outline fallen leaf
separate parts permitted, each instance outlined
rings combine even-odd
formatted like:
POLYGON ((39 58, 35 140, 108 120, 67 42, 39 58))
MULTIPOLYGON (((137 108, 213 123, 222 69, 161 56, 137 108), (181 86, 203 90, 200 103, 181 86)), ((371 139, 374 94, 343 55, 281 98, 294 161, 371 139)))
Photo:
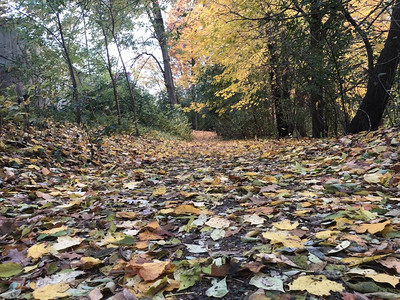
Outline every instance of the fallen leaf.
POLYGON ((11 277, 20 273, 23 269, 24 268, 20 265, 16 263, 4 263, 0 264, 0 277, 3 278, 11 277))
POLYGON ((175 208, 174 213, 178 215, 187 214, 193 214, 198 215, 205 214, 209 214, 209 212, 201 210, 197 208, 192 205, 183 204, 175 208))
POLYGON ((63 250, 77 245, 81 244, 83 240, 82 238, 65 236, 58 237, 58 238, 56 243, 52 245, 52 248, 56 250, 57 251, 63 250))
POLYGON ((229 290, 228 292, 226 281, 226 278, 223 279, 219 281, 215 279, 213 279, 212 283, 212 287, 206 290, 206 295, 209 297, 221 298, 228 294, 229 290))
POLYGON ((370 174, 365 174, 364 176, 364 180, 369 183, 379 183, 381 179, 384 175, 381 173, 378 172, 370 174))
POLYGON ((294 291, 292 290, 306 291, 314 295, 319 296, 329 296, 333 292, 340 292, 344 291, 343 285, 338 283, 334 281, 329 280, 323 275, 313 276, 315 275, 310 275, 306 276, 301 276, 296 279, 291 283, 289 285, 289 290, 294 291))
POLYGON ((226 232, 224 231, 226 230, 221 229, 217 229, 219 228, 215 229, 211 232, 210 237, 215 241, 219 240, 225 237, 226 232))
POLYGON ((99 300, 103 298, 103 294, 101 292, 99 288, 96 288, 92 290, 88 295, 89 299, 92 300, 99 300))
POLYGON ((167 191, 165 186, 162 186, 153 191, 152 196, 156 197, 161 196, 163 196, 166 192, 167 191))
POLYGON ((369 257, 347 257, 342 259, 341 261, 344 263, 350 264, 349 265, 349 267, 351 267, 365 263, 366 263, 380 259, 384 257, 388 256, 388 254, 383 254, 385 255, 380 255, 369 257))
POLYGON ((174 270, 174 266, 171 262, 167 261, 161 261, 159 262, 145 263, 141 265, 140 266, 139 271, 139 275, 146 281, 152 281, 156 279, 165 273, 172 273, 174 270))
POLYGON ((43 244, 38 244, 34 245, 28 249, 27 253, 27 257, 30 257, 36 260, 40 258, 44 255, 50 252, 49 246, 48 248, 47 245, 42 243, 43 244))
POLYGON ((400 260, 399 260, 394 257, 389 257, 383 260, 379 260, 378 262, 382 265, 386 267, 386 268, 393 269, 399 274, 400 274, 400 260))
POLYGON ((387 225, 391 223, 390 219, 386 221, 381 223, 366 224, 356 225, 352 225, 354 226, 350 227, 358 233, 364 233, 368 231, 369 233, 374 234, 383 231, 387 225))
POLYGON ((293 230, 297 228, 299 224, 298 222, 294 222, 293 224, 288 220, 286 219, 279 222, 277 222, 272 224, 276 229, 281 230, 293 230))
POLYGON ((212 217, 212 218, 208 220, 205 224, 213 228, 220 228, 218 229, 226 228, 230 226, 230 221, 226 219, 219 217, 212 217))
POLYGON ((207 253, 208 251, 209 250, 205 247, 199 245, 191 244, 185 244, 185 247, 186 245, 188 251, 192 253, 207 253))
POLYGON ((284 247, 295 248, 304 248, 303 244, 301 240, 298 236, 292 235, 288 233, 285 231, 280 231, 278 232, 266 232, 262 233, 263 238, 266 239, 270 240, 271 245, 272 244, 277 244, 281 243, 284 247))
POLYGON ((252 225, 260 225, 264 223, 265 221, 265 219, 261 217, 256 214, 251 214, 253 215, 245 215, 242 217, 244 222, 250 223, 252 225))
POLYGON ((261 273, 257 273, 256 275, 251 278, 249 284, 253 285, 257 287, 265 290, 278 291, 285 292, 283 286, 283 280, 275 277, 271 277, 261 273))
POLYGON ((135 212, 129 211, 121 211, 116 213, 116 217, 119 218, 133 219, 135 218, 137 214, 135 212))
POLYGON ((81 257, 80 262, 80 268, 85 269, 90 269, 102 263, 103 261, 97 258, 91 257, 81 257))
POLYGON ((58 232, 67 230, 69 228, 66 226, 60 226, 62 227, 58 227, 47 230, 41 231, 40 234, 43 234, 50 235, 58 233, 58 232))
POLYGON ((61 282, 61 283, 43 286, 33 291, 32 295, 33 295, 34 299, 41 300, 49 300, 53 299, 62 298, 68 296, 65 292, 69 289, 69 285, 66 283, 61 282))

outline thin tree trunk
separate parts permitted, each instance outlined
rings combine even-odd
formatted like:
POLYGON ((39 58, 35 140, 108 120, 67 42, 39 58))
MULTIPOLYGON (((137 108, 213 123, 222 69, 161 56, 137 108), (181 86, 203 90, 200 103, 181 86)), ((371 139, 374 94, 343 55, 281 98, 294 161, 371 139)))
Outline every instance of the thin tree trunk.
POLYGON ((323 31, 322 15, 319 0, 312 0, 311 3, 310 36, 310 44, 312 57, 309 58, 310 71, 312 72, 311 81, 310 99, 312 123, 312 134, 314 138, 326 137, 326 128, 324 114, 324 109, 323 86, 322 87, 319 71, 322 67, 322 61, 323 51, 322 49, 323 31))
POLYGON ((367 92, 355 116, 351 122, 349 129, 349 133, 355 133, 367 130, 376 130, 380 124, 387 104, 390 96, 390 91, 392 87, 399 63, 400 41, 400 0, 396 0, 392 10, 391 23, 387 39, 376 64, 369 76, 367 87, 367 92))
POLYGON ((73 100, 76 107, 75 110, 76 116, 76 120, 78 124, 81 124, 81 111, 78 92, 78 88, 76 79, 72 63, 68 49, 66 45, 66 44, 63 32, 60 17, 58 12, 56 12, 56 14, 57 22, 61 38, 61 43, 68 66, 69 71, 73 88, 73 100))
POLYGON ((121 125, 121 114, 119 101, 118 96, 117 85, 116 80, 113 74, 112 73, 112 66, 109 51, 108 39, 107 34, 102 24, 101 27, 104 37, 104 41, 106 50, 107 62, 107 67, 112 84, 113 90, 114 99, 116 110, 117 115, 118 125, 121 125))
POLYGON ((139 136, 140 134, 137 117, 136 103, 134 95, 132 86, 130 82, 128 73, 123 59, 121 51, 115 31, 115 22, 113 12, 112 0, 109 0, 109 10, 111 21, 112 28, 111 32, 115 45, 116 45, 118 54, 121 61, 129 93, 133 112, 133 116, 136 135, 139 136))
POLYGON ((173 78, 171 66, 169 53, 168 52, 167 35, 165 30, 164 23, 160 7, 158 0, 152 0, 151 12, 147 11, 150 20, 153 26, 155 33, 155 35, 159 43, 163 58, 164 69, 163 73, 165 85, 167 89, 168 99, 171 106, 173 106, 178 103, 176 91, 173 78))
POLYGON ((269 53, 271 62, 270 78, 271 90, 271 94, 273 99, 274 113, 274 117, 275 123, 278 133, 279 138, 285 137, 289 135, 289 127, 287 122, 284 117, 283 98, 284 94, 282 81, 283 77, 279 69, 280 64, 276 50, 276 46, 273 44, 268 44, 269 53))

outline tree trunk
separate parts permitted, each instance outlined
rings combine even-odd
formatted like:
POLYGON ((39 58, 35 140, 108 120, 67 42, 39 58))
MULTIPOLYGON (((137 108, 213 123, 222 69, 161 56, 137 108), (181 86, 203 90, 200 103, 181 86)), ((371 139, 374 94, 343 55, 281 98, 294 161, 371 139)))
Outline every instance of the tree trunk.
POLYGON ((327 133, 324 115, 324 107, 323 88, 320 71, 322 68, 323 48, 322 50, 323 32, 322 14, 319 1, 317 0, 311 0, 310 36, 311 56, 309 58, 309 65, 311 74, 311 79, 310 84, 311 88, 310 93, 310 105, 312 121, 312 135, 316 138, 325 137, 327 133))
POLYGON ((148 15, 152 24, 154 29, 155 35, 159 43, 163 58, 164 71, 163 69, 164 82, 167 89, 168 99, 171 106, 173 106, 178 103, 176 91, 173 79, 169 53, 168 52, 167 35, 165 30, 164 23, 160 7, 158 0, 152 0, 151 13, 148 10, 148 15))
POLYGON ((140 134, 137 117, 136 103, 134 95, 133 90, 125 64, 122 55, 121 51, 115 31, 115 21, 113 11, 112 0, 109 0, 109 10, 111 21, 112 30, 111 31, 112 36, 117 49, 118 54, 121 61, 129 93, 132 107, 133 115, 133 119, 135 128, 135 132, 138 137, 140 134))
POLYGON ((73 67, 69 52, 66 44, 62 28, 61 20, 60 19, 59 13, 57 11, 56 15, 58 27, 60 33, 61 39, 61 43, 64 53, 67 62, 70 75, 73 89, 73 100, 76 107, 75 110, 76 116, 76 120, 78 124, 81 124, 81 109, 79 100, 78 89, 77 83, 73 67))
POLYGON ((101 26, 104 37, 105 46, 106 50, 107 62, 107 67, 112 84, 113 90, 114 99, 116 110, 117 115, 118 125, 121 125, 121 114, 119 101, 118 96, 117 85, 116 80, 113 74, 112 73, 112 66, 109 51, 108 39, 107 34, 102 24, 101 26))
POLYGON ((387 39, 378 59, 377 63, 369 75, 367 87, 367 92, 355 116, 351 122, 349 129, 349 133, 355 133, 367 130, 377 130, 382 120, 383 114, 389 99, 391 90, 399 63, 400 39, 400 0, 396 0, 392 10, 391 23, 387 39))
POLYGON ((283 105, 284 97, 288 95, 283 89, 283 85, 284 75, 279 68, 280 64, 277 53, 275 44, 270 43, 268 46, 271 64, 270 77, 271 90, 272 100, 273 98, 274 114, 275 123, 278 133, 279 138, 285 137, 289 135, 289 128, 288 123, 284 116, 284 109, 283 105))

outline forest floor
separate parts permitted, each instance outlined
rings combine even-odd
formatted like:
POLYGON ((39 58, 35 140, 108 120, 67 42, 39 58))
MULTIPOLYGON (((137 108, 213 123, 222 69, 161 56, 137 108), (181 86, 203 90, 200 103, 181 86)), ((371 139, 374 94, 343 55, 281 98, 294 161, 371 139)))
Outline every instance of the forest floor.
POLYGON ((220 298, 225 299, 400 299, 400 134, 397 128, 331 139, 294 139, 247 141, 222 141, 210 134, 197 132, 193 142, 152 140, 127 136, 106 137, 101 144, 91 149, 84 134, 76 128, 52 124, 50 128, 31 129, 29 133, 7 127, 0 140, 0 299, 192 299, 220 298))

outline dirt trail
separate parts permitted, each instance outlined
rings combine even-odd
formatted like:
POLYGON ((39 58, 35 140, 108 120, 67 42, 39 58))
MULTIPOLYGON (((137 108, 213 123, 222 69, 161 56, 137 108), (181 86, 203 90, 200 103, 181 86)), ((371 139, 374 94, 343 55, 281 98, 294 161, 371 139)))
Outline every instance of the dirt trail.
POLYGON ((203 142, 216 141, 221 140, 215 132, 206 131, 203 131, 193 130, 191 134, 193 141, 198 142, 203 142))

